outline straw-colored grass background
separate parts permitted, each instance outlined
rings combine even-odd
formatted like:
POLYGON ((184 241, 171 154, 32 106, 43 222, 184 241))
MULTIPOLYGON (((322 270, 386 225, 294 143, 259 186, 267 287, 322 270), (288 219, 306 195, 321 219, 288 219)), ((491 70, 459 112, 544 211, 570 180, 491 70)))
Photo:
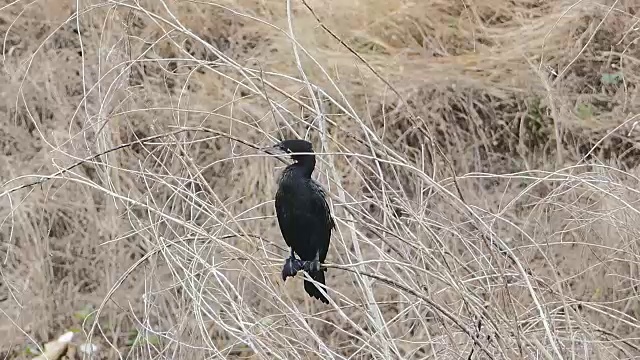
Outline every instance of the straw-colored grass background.
POLYGON ((488 0, 338 0, 102 1, 5 1, 0 8, 2 63, 0 83, 0 358, 29 358, 28 351, 72 328, 78 343, 88 341, 99 346, 98 359, 195 359, 204 358, 325 359, 624 359, 640 355, 639 133, 640 25, 638 1, 488 0), (275 179, 283 164, 256 150, 283 137, 308 137, 320 155, 315 177, 327 187, 338 225, 328 257, 329 307, 311 300, 302 291, 302 275, 283 284, 279 273, 286 253, 274 215, 275 179))

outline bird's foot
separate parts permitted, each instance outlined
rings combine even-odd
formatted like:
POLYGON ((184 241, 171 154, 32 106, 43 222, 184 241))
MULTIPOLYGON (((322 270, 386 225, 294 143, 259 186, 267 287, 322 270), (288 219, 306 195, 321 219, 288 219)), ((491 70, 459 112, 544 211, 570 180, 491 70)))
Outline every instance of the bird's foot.
POLYGON ((306 272, 311 273, 317 272, 321 271, 321 265, 319 261, 318 260, 314 260, 312 261, 304 261, 303 266, 303 268, 306 272))
POLYGON ((285 260, 285 263, 282 270, 282 277, 285 282, 288 277, 295 277, 299 270, 303 268, 302 262, 294 257, 290 257, 285 260))

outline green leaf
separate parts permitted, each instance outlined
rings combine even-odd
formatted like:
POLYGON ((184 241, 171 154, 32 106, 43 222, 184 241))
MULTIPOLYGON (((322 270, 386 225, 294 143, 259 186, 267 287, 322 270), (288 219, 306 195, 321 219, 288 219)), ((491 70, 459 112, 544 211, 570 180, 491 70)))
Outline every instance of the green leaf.
POLYGON ((603 73, 601 76, 601 83, 607 85, 616 85, 620 83, 622 81, 623 77, 621 73, 617 72, 618 73, 603 73))
POLYGON ((591 104, 579 104, 577 107, 577 111, 578 117, 579 117, 584 120, 585 120, 589 119, 593 117, 593 109, 591 104))
POLYGON ((137 330, 133 330, 131 331, 130 331, 128 335, 129 335, 127 340, 126 343, 127 346, 136 346, 139 342, 139 334, 137 330))
POLYGON ((156 346, 160 344, 160 339, 157 335, 153 334, 151 334, 147 336, 146 340, 148 344, 152 345, 156 345, 156 346))
POLYGON ((25 355, 30 356, 35 356, 40 355, 40 352, 38 348, 35 344, 28 344, 24 350, 25 355))
POLYGON ((92 306, 90 305, 86 305, 83 309, 79 310, 74 313, 74 317, 80 321, 84 321, 92 315, 94 310, 92 306))

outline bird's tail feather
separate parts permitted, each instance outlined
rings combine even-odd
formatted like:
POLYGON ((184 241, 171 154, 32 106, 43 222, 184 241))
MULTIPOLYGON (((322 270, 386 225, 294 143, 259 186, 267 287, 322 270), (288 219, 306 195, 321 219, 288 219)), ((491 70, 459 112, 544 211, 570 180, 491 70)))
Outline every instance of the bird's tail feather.
MULTIPOLYGON (((318 299, 324 303, 328 304, 329 302, 327 298, 322 294, 315 284, 310 281, 304 280, 304 288, 308 295, 317 299, 318 299)), ((325 277, 323 270, 315 272, 309 274, 311 278, 321 284, 325 285, 325 277)), ((326 287, 324 290, 326 293, 326 287)))

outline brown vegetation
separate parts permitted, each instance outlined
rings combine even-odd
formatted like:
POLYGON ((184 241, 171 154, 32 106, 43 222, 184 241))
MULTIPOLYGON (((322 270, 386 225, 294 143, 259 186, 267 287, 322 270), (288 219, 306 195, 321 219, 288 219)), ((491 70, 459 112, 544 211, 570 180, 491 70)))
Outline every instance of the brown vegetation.
POLYGON ((640 230, 638 160, 640 55, 637 1, 491 0, 476 1, 330 0, 114 1, 110 2, 42 0, 7 2, 0 9, 2 43, 0 159, 0 358, 30 357, 25 350, 74 328, 83 340, 98 344, 102 359, 294 358, 569 359, 619 359, 640 354, 639 245, 640 230), (299 277, 284 284, 278 276, 287 252, 276 225, 272 200, 281 164, 256 150, 283 137, 310 137, 320 155, 317 177, 329 190, 338 225, 329 256, 330 307, 305 297, 299 277))

